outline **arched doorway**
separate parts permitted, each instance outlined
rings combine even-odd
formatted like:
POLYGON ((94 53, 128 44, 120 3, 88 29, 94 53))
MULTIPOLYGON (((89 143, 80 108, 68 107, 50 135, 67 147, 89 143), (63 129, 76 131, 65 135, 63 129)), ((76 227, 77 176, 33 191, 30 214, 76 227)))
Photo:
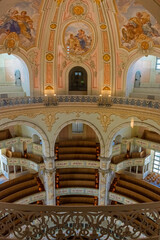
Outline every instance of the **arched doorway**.
POLYGON ((9 55, 6 53, 2 53, 4 54, 0 54, 0 76, 1 74, 0 83, 0 96, 1 98, 10 97, 21 97, 30 96, 30 89, 29 72, 26 64, 20 57, 11 54, 9 55))
POLYGON ((100 164, 99 160, 100 146, 98 137, 92 128, 88 125, 80 121, 75 121, 65 126, 59 133, 57 137, 55 145, 56 165, 56 179, 55 177, 56 185, 56 205, 76 205, 80 206, 85 205, 98 205, 99 187, 99 175, 98 171, 100 164), (65 191, 63 194, 62 192, 65 187, 65 191))
POLYGON ((69 94, 76 95, 86 95, 87 93, 87 74, 86 70, 83 67, 77 66, 73 68, 72 68, 69 73, 69 94))
POLYGON ((147 55, 149 56, 144 56, 137 60, 133 62, 130 66, 128 70, 127 76, 126 87, 126 97, 137 98, 159 99, 160 99, 159 94, 160 96, 160 78, 159 71, 158 66, 159 68, 158 62, 159 58, 155 56, 151 55, 147 55))

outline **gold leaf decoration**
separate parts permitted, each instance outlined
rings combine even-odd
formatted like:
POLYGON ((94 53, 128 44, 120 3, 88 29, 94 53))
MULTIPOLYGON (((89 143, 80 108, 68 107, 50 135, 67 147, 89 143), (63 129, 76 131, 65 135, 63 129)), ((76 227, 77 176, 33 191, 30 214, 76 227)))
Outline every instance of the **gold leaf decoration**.
POLYGON ((74 6, 72 12, 73 10, 73 14, 78 15, 82 15, 84 12, 84 8, 82 6, 76 5, 78 6, 74 6))
POLYGON ((144 50, 150 49, 149 48, 149 43, 145 41, 144 40, 141 44, 141 48, 144 50))
POLYGON ((101 25, 100 26, 101 29, 106 29, 108 27, 104 24, 103 24, 101 25))
POLYGON ((50 26, 51 29, 55 29, 57 26, 57 25, 52 23, 50 26))
POLYGON ((45 114, 45 118, 42 119, 45 123, 48 129, 48 131, 51 131, 52 129, 53 124, 55 123, 56 119, 57 119, 59 118, 55 118, 55 113, 48 113, 50 114, 45 114))
POLYGON ((48 61, 52 61, 54 57, 52 53, 48 53, 46 56, 46 60, 48 61))
POLYGON ((110 60, 110 55, 109 54, 105 54, 103 57, 103 60, 107 62, 110 60))
POLYGON ((99 7, 100 5, 100 3, 104 0, 94 0, 99 7))
POLYGON ((63 0, 55 0, 57 3, 58 8, 59 7, 63 0))

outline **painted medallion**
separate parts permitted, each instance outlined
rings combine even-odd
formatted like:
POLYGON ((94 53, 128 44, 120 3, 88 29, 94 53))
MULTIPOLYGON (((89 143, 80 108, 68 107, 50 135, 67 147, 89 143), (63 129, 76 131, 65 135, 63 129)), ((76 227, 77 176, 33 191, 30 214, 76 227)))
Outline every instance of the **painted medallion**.
POLYGON ((73 22, 67 25, 64 30, 63 38, 64 46, 67 52, 68 53, 72 55, 83 55, 87 53, 92 49, 93 43, 93 31, 90 25, 84 22, 80 21, 76 22, 73 22))

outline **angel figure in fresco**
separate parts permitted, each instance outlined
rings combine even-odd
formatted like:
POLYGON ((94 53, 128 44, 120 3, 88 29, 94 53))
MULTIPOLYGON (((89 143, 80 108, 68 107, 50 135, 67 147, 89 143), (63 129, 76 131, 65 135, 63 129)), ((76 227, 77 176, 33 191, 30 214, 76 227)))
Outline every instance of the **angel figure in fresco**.
POLYGON ((26 11, 22 11, 20 15, 18 17, 18 23, 20 27, 21 33, 22 34, 26 37, 26 38, 31 39, 32 35, 31 37, 31 29, 33 29, 33 23, 32 19, 28 16, 26 11))
POLYGON ((28 16, 26 11, 22 11, 19 15, 19 12, 15 9, 16 10, 9 11, 7 15, 4 18, 0 19, 0 31, 2 32, 6 32, 4 33, 9 34, 13 32, 14 32, 18 35, 21 34, 27 38, 27 39, 31 39, 31 29, 33 29, 33 23, 32 19, 28 16))
POLYGON ((77 38, 72 34, 70 34, 70 36, 68 40, 67 41, 67 47, 68 45, 71 53, 75 53, 81 50, 81 47, 79 42, 77 38))
POLYGON ((0 19, 0 28, 1 32, 6 32, 4 33, 9 34, 10 32, 14 32, 18 34, 20 34, 20 28, 18 22, 17 23, 18 17, 18 12, 17 10, 13 10, 13 11, 10 12, 9 10, 9 12, 5 17, 0 19))
POLYGON ((77 54, 83 53, 87 51, 90 47, 92 42, 92 40, 91 36, 87 36, 84 30, 83 29, 79 29, 77 34, 75 35, 74 36, 72 32, 66 43, 67 46, 69 46, 70 52, 70 53, 77 54))
POLYGON ((129 43, 132 41, 130 40, 137 40, 141 39, 144 35, 148 37, 159 36, 159 34, 157 30, 153 27, 152 26, 150 19, 150 15, 146 12, 137 12, 135 17, 130 18, 127 24, 123 26, 125 27, 123 28, 122 29, 122 33, 124 42, 129 43))

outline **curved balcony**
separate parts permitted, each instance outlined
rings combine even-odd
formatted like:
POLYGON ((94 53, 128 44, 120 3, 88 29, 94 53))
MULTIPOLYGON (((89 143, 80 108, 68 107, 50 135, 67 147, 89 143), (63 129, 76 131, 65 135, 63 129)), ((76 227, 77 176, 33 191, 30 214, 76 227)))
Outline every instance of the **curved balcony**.
POLYGON ((121 170, 123 170, 129 167, 136 166, 144 166, 148 164, 148 162, 149 164, 151 160, 151 156, 149 154, 147 157, 141 158, 130 158, 121 162, 117 164, 115 164, 111 163, 110 165, 110 169, 115 172, 117 172, 121 170))
POLYGON ((131 106, 155 109, 160 109, 160 102, 156 100, 142 99, 134 98, 120 97, 112 96, 109 100, 108 98, 104 98, 100 99, 100 97, 96 95, 77 95, 79 96, 73 95, 57 95, 59 96, 47 97, 43 96, 35 97, 28 97, 10 98, 6 98, 0 99, 0 108, 6 107, 10 107, 24 105, 28 105, 43 104, 46 106, 56 106, 57 104, 78 103, 85 104, 83 103, 92 104, 96 104, 102 107, 108 107, 112 105, 120 105, 131 106))
POLYGON ((49 239, 47 240, 56 239, 96 239, 100 240, 105 239, 110 239, 114 240, 119 239, 154 239, 159 240, 160 218, 160 201, 155 203, 139 204, 134 204, 125 206, 85 207, 70 207, 25 205, 2 203, 0 205, 0 223, 2 224, 0 230, 0 239, 28 239, 32 240, 49 239))
POLYGON ((25 173, 26 173, 26 170, 31 169, 35 171, 35 172, 39 172, 45 168, 45 164, 43 163, 37 163, 32 160, 31 160, 24 158, 14 158, 16 157, 8 158, 7 156, 3 155, 1 155, 1 161, 2 165, 7 167, 8 170, 6 172, 4 167, 2 167, 2 172, 8 179, 12 179, 16 177, 20 176, 25 173), (9 166, 19 166, 21 169, 21 171, 18 175, 15 170, 12 174, 9 170, 9 166), (25 169, 25 171, 23 171, 23 166, 25 169))

